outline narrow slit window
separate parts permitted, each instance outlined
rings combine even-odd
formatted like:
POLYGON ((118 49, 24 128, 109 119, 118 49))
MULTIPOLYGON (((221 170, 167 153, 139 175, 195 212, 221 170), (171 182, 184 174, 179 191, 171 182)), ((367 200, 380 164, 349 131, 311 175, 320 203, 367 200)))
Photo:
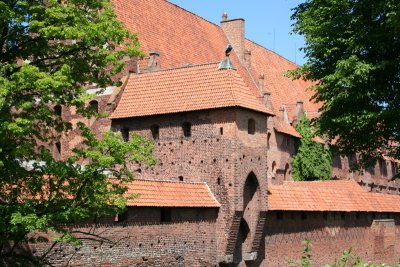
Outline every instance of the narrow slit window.
POLYGON ((182 128, 184 137, 191 137, 191 123, 187 122, 186 122, 182 124, 182 128))
POLYGON ((129 129, 127 128, 122 128, 121 130, 121 134, 124 142, 128 142, 129 140, 129 129))
POLYGON ((151 127, 151 131, 153 140, 158 140, 159 138, 159 126, 157 125, 152 125, 151 127))
POLYGON ((253 119, 249 119, 248 122, 248 134, 254 135, 255 133, 255 120, 253 119))

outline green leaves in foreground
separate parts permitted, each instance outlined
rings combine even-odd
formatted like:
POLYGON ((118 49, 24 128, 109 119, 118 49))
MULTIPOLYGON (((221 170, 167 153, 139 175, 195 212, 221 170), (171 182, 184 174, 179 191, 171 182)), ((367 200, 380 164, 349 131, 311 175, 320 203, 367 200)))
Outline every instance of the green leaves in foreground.
POLYGON ((331 179, 332 163, 331 154, 329 150, 325 148, 323 144, 318 143, 314 141, 315 133, 308 118, 303 114, 296 128, 302 137, 299 142, 297 150, 292 160, 292 174, 295 181, 327 180, 331 179))
POLYGON ((372 165, 385 154, 394 158, 400 158, 400 121, 399 117, 400 107, 400 2, 396 0, 368 0, 364 1, 350 0, 306 0, 295 8, 292 17, 294 21, 294 32, 303 35, 305 39, 304 51, 307 59, 306 64, 291 72, 292 78, 302 78, 315 82, 314 86, 310 88, 315 93, 313 99, 322 104, 321 115, 316 120, 319 129, 330 139, 336 141, 335 145, 341 154, 348 155, 355 152, 360 156, 360 167, 367 167, 372 165))
POLYGON ((31 231, 58 232, 56 242, 65 241, 78 242, 74 233, 63 227, 68 223, 89 220, 121 212, 125 208, 126 199, 124 183, 133 180, 128 168, 131 161, 140 161, 151 165, 154 161, 152 157, 152 143, 141 136, 132 135, 131 141, 125 143, 119 134, 109 132, 97 137, 81 123, 71 123, 55 112, 54 106, 62 107, 80 118, 96 115, 85 106, 86 97, 85 85, 96 83, 100 88, 114 83, 113 77, 123 69, 125 58, 142 56, 136 36, 128 32, 116 18, 111 2, 107 0, 82 1, 30 0, 6 1, 0 0, 0 184, 0 265, 42 265, 46 263, 46 254, 33 256, 23 250, 31 231), (53 158, 49 150, 72 131, 79 134, 69 149, 75 147, 71 156, 62 162, 53 158))

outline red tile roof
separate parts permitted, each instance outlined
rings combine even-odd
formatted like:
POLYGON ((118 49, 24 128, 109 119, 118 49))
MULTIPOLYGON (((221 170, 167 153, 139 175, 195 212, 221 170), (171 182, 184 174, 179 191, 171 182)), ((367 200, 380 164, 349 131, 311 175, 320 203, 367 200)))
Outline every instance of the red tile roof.
POLYGON ((286 134, 299 138, 301 138, 301 135, 297 132, 293 126, 288 123, 285 122, 280 119, 275 117, 274 120, 274 129, 278 132, 286 134))
POLYGON ((227 107, 242 107, 266 113, 273 113, 261 101, 260 97, 255 96, 236 70, 218 69, 218 63, 211 63, 202 65, 191 66, 143 74, 132 75, 126 86, 119 103, 111 117, 112 119, 171 113, 227 107))
POLYGON ((400 212, 400 196, 365 192, 355 181, 335 181, 292 182, 287 182, 282 185, 269 185, 268 192, 268 206, 270 210, 312 211, 339 211, 354 212, 358 211, 367 212, 400 212))
POLYGON ((291 80, 290 78, 286 78, 284 75, 287 70, 295 69, 297 66, 296 64, 265 48, 249 40, 246 40, 246 47, 251 50, 252 55, 251 60, 251 67, 253 76, 258 77, 260 73, 263 73, 265 78, 264 83, 265 87, 264 90, 269 91, 271 94, 270 98, 276 113, 281 106, 285 105, 290 121, 294 120, 293 119, 296 102, 302 99, 304 109, 307 113, 308 117, 313 118, 318 115, 318 110, 321 106, 320 102, 317 104, 310 100, 313 95, 313 91, 305 90, 313 84, 303 80, 291 80))
POLYGON ((134 33, 138 33, 138 38, 142 49, 146 54, 153 50, 158 51, 160 55, 161 68, 171 68, 178 67, 188 64, 203 64, 209 62, 217 62, 224 58, 224 50, 228 41, 220 27, 184 9, 164 0, 114 0, 115 11, 118 19, 123 22, 130 32, 134 33))
POLYGON ((127 194, 139 194, 139 197, 128 201, 128 206, 153 207, 220 207, 219 203, 215 198, 206 183, 190 183, 178 182, 160 181, 136 180, 126 185, 128 186, 128 190, 127 194))

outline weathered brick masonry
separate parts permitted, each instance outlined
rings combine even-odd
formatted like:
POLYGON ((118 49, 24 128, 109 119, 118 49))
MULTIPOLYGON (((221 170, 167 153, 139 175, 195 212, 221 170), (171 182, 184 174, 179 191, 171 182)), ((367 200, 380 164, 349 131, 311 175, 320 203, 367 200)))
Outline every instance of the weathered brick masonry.
MULTIPOLYGON (((154 140, 156 165, 149 167, 136 163, 130 166, 137 179, 155 181, 168 181, 172 187, 177 184, 205 183, 219 205, 205 207, 153 204, 140 206, 130 202, 127 214, 92 222, 68 226, 72 229, 99 235, 103 240, 85 240, 82 247, 76 248, 69 245, 58 245, 51 251, 51 258, 56 266, 133 266, 286 266, 289 259, 299 259, 302 249, 302 241, 311 239, 313 246, 312 264, 317 267, 340 256, 342 250, 351 247, 364 260, 394 263, 400 256, 400 219, 395 197, 381 199, 374 194, 365 205, 353 198, 360 205, 355 208, 334 207, 338 199, 349 199, 359 187, 346 188, 343 184, 334 185, 334 197, 326 199, 318 192, 306 199, 296 202, 300 197, 290 193, 280 193, 277 186, 271 196, 271 187, 279 185, 282 189, 291 179, 291 162, 299 136, 294 127, 304 110, 311 118, 317 116, 319 105, 310 101, 312 92, 306 90, 310 83, 303 81, 292 81, 284 77, 284 71, 297 67, 293 63, 245 38, 245 21, 241 19, 229 20, 224 13, 220 27, 164 0, 114 0, 116 15, 132 33, 138 33, 142 48, 150 56, 144 60, 134 59, 128 63, 129 72, 120 88, 110 88, 96 97, 98 111, 109 113, 112 117, 98 120, 83 119, 72 110, 62 109, 62 118, 76 124, 79 120, 91 127, 99 137, 107 130, 119 131, 127 137, 135 132, 154 140), (234 69, 223 69, 218 63, 224 59, 224 49, 229 42, 234 49, 225 59, 234 65, 234 69), (271 207, 272 195, 280 206, 271 207), (292 200, 293 207, 284 206, 292 200)), ((357 159, 356 154, 346 157, 334 156, 332 178, 342 180, 355 180, 368 192, 400 194, 400 185, 388 179, 398 171, 398 161, 385 158, 372 169, 359 173, 351 172, 350 167, 357 159)), ((75 128, 53 148, 55 158, 66 159, 71 153, 71 149, 82 142, 75 128)), ((39 256, 52 243, 44 242, 31 245, 31 252, 39 256)), ((311 190, 326 185, 309 185, 311 190)), ((193 201, 200 197, 194 193, 193 201)))

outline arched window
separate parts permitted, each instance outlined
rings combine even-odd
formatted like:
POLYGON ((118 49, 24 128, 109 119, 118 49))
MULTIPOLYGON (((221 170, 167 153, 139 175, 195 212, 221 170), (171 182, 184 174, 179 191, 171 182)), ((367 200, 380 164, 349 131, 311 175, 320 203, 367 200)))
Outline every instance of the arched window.
POLYGON ((127 128, 123 128, 119 131, 121 131, 121 134, 124 141, 125 142, 129 141, 129 129, 127 128))
POLYGON ((267 134, 267 148, 270 149, 270 144, 271 134, 269 131, 267 134))
POLYGON ((61 116, 62 114, 62 109, 61 105, 56 105, 53 107, 54 113, 56 116, 61 116))
POLYGON ((182 124, 182 128, 184 137, 191 137, 191 123, 187 122, 185 122, 182 124))
POLYGON ((287 180, 288 178, 289 171, 289 167, 290 167, 288 163, 285 165, 284 174, 284 180, 287 180))
POLYGON ((274 172, 275 174, 276 168, 276 163, 277 162, 273 161, 271 169, 273 174, 274 172))
POLYGON ((255 133, 255 120, 251 118, 251 119, 248 120, 248 134, 254 135, 255 133))
POLYGON ((89 102, 89 109, 94 112, 96 113, 100 112, 98 110, 98 101, 94 100, 93 100, 89 102))
POLYGON ((155 124, 151 126, 151 131, 153 140, 158 140, 159 138, 159 126, 155 124))

